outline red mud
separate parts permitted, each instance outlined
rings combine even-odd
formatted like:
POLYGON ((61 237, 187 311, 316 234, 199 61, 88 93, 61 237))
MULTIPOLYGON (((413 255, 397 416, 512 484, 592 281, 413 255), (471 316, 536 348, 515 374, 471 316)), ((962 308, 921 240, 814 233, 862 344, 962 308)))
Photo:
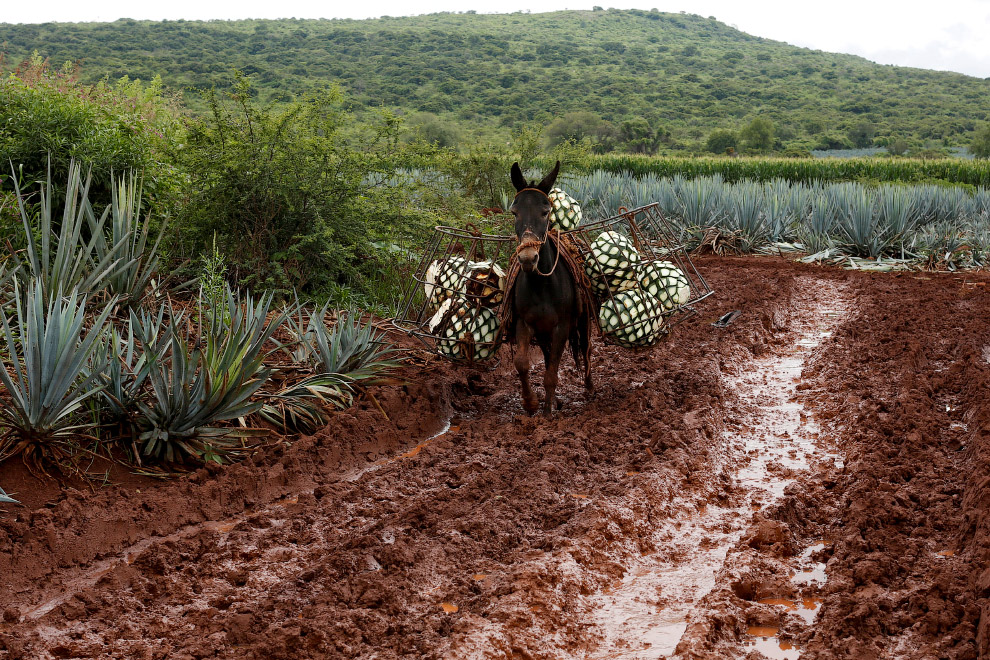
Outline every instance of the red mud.
MULTIPOLYGON (((712 465, 723 460, 726 429, 760 412, 742 409, 733 379, 754 357, 786 352, 794 340, 791 312, 808 278, 841 284, 852 303, 833 334, 814 349, 797 386, 802 404, 818 422, 822 452, 837 452, 842 461, 819 459, 794 477, 780 500, 753 513, 716 576, 714 588, 697 603, 675 655, 687 658, 760 657, 748 629, 776 627, 781 644, 805 658, 990 658, 990 408, 984 394, 990 382, 987 275, 869 274, 818 269, 770 259, 709 259, 698 264, 717 292, 667 343, 647 354, 595 347, 597 393, 588 398, 572 365, 561 372, 563 411, 550 421, 523 415, 515 376, 507 364, 490 373, 434 362, 404 374, 411 384, 375 392, 387 418, 370 403, 340 414, 317 436, 266 450, 245 464, 208 469, 168 484, 134 479, 93 492, 40 487, 4 465, 0 483, 31 506, 0 508, 0 658, 593 658, 605 638, 591 605, 614 588, 637 558, 665 555, 655 529, 707 506, 736 506, 746 501, 739 484, 712 465), (745 311, 725 330, 712 328, 711 321, 733 308, 745 311), (790 579, 824 561, 826 581, 790 579), (802 559, 802 550, 823 541, 820 551, 802 559)), ((645 648, 627 657, 658 657, 645 648)))

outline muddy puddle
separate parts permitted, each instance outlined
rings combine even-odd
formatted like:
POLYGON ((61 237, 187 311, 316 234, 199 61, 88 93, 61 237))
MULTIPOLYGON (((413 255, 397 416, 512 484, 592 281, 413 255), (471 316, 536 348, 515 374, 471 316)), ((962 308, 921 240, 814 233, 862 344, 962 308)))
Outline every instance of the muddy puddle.
MULTIPOLYGON (((680 511, 656 527, 654 541, 662 551, 627 564, 624 579, 597 597, 591 608, 604 643, 592 657, 628 660, 649 660, 676 656, 678 646, 691 620, 704 614, 696 611, 699 602, 716 586, 717 576, 731 548, 736 545, 759 511, 780 500, 786 488, 817 459, 841 463, 841 457, 821 440, 819 426, 797 397, 802 370, 821 341, 830 335, 845 315, 847 307, 844 295, 829 282, 809 281, 802 297, 792 309, 790 328, 794 337, 790 347, 746 364, 725 383, 737 395, 740 414, 728 417, 720 442, 721 448, 710 468, 712 474, 731 477, 733 495, 728 504, 716 506, 712 491, 686 492, 673 504, 680 511)), ((792 642, 778 638, 776 628, 752 627, 742 643, 741 655, 756 649, 769 658, 799 658, 800 651, 792 642)), ((811 561, 811 556, 821 545, 805 549, 795 569, 795 584, 824 583, 824 566, 811 561)), ((820 606, 820 600, 810 597, 769 603, 795 613, 811 624, 820 606)))
POLYGON ((747 629, 748 638, 744 643, 745 651, 757 651, 767 658, 774 660, 797 660, 800 656, 800 649, 790 641, 782 641, 777 637, 779 629, 775 627, 752 626, 747 629))

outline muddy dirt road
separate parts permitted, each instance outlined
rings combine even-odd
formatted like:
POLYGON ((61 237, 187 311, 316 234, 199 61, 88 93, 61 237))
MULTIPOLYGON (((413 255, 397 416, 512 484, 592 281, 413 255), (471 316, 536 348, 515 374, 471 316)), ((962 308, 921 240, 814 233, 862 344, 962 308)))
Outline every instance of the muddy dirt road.
POLYGON ((471 371, 436 361, 405 373, 411 384, 375 392, 387 417, 370 403, 338 415, 319 435, 269 450, 242 465, 206 470, 166 485, 135 479, 95 492, 37 486, 9 465, 0 470, 0 481, 29 505, 0 509, 0 658, 582 658, 838 658, 971 659, 990 656, 990 411, 986 395, 990 382, 989 276, 981 274, 867 274, 806 267, 775 259, 709 259, 698 264, 718 293, 664 345, 645 354, 596 347, 597 393, 587 396, 572 365, 562 372, 564 410, 552 421, 523 415, 515 377, 506 365, 492 372, 471 371), (727 329, 713 328, 710 321, 735 308, 744 311, 727 329))

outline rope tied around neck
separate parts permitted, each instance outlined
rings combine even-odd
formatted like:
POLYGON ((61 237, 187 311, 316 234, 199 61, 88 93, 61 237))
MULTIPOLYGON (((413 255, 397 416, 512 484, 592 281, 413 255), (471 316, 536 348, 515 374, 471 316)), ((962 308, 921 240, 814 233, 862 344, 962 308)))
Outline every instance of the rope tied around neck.
MULTIPOLYGON (((534 234, 527 237, 524 231, 524 237, 520 242, 515 252, 516 256, 523 250, 531 247, 536 248, 539 253, 546 241, 551 230, 548 224, 548 228, 542 240, 536 238, 534 234)), ((557 249, 557 254, 552 267, 548 273, 544 273, 539 270, 539 260, 534 271, 541 276, 548 277, 554 273, 560 259, 560 228, 556 229, 557 234, 555 245, 557 249)), ((539 188, 531 187, 527 187, 517 191, 514 200, 522 193, 528 191, 534 191, 539 193, 549 200, 548 194, 539 188)))
POLYGON ((531 234, 520 242, 516 249, 516 257, 523 249, 534 248, 538 251, 537 263, 534 271, 541 276, 548 277, 553 274, 560 260, 561 245, 560 244, 560 228, 556 229, 556 238, 555 245, 557 250, 557 254, 552 267, 548 273, 544 273, 539 270, 539 254, 549 235, 551 230, 549 228, 543 240, 537 238, 531 234))

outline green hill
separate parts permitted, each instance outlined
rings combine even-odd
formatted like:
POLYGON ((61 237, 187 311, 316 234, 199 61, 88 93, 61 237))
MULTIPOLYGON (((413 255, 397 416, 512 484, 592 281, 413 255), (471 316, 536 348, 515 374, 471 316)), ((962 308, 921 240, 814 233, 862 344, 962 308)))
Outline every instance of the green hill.
POLYGON ((556 135, 594 135, 606 145, 635 150, 701 148, 713 129, 737 130, 759 115, 773 120, 778 147, 871 146, 899 137, 917 145, 942 146, 968 144, 974 131, 990 118, 990 81, 953 73, 880 65, 855 56, 815 51, 749 35, 713 19, 692 15, 641 11, 598 10, 529 14, 443 14, 367 20, 119 21, 111 23, 0 25, 0 43, 8 68, 37 50, 55 64, 68 60, 81 61, 81 76, 91 81, 107 76, 147 79, 160 74, 167 85, 184 90, 186 99, 195 109, 198 97, 187 90, 229 85, 233 67, 246 72, 263 98, 294 98, 316 84, 338 82, 359 105, 393 107, 411 115, 411 120, 465 138, 498 138, 523 125, 554 125, 556 135))

